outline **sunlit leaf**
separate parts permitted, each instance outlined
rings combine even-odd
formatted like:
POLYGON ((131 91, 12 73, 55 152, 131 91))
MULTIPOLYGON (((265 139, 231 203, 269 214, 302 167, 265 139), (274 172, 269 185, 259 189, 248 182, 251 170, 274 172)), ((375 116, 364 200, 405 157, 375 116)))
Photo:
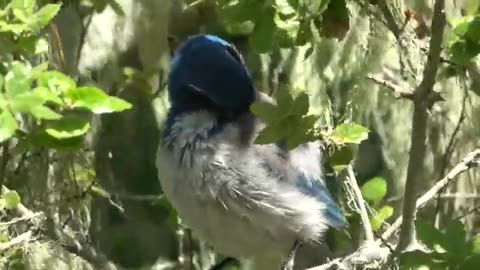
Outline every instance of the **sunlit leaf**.
POLYGON ((11 6, 15 11, 15 9, 20 10, 26 15, 24 16, 29 16, 34 13, 33 12, 36 2, 35 0, 11 0, 11 6))
POLYGON ((5 77, 5 88, 7 95, 14 96, 18 94, 23 93, 29 90, 31 85, 31 79, 29 75, 31 68, 25 64, 18 62, 14 62, 5 77))
POLYGON ((59 105, 63 105, 64 104, 62 100, 56 93, 52 92, 49 88, 42 86, 41 86, 34 89, 33 92, 42 98, 43 100, 52 102, 59 105))
POLYGON ((34 117, 38 119, 55 120, 59 119, 63 116, 62 115, 57 113, 49 108, 50 107, 42 106, 35 106, 37 107, 32 107, 30 110, 30 112, 34 117))
POLYGON ((40 106, 41 105, 45 102, 42 97, 31 91, 16 95, 15 97, 10 100, 10 107, 13 112, 30 112, 30 110, 34 107, 40 106))
POLYGON ((369 129, 360 125, 352 123, 344 123, 336 127, 332 136, 332 140, 340 144, 345 143, 353 143, 358 144, 367 139, 370 131, 369 129))
POLYGON ((57 14, 61 7, 61 5, 59 4, 47 4, 42 7, 41 7, 39 11, 34 14, 29 21, 29 25, 36 30, 39 30, 46 26, 57 14))
POLYGON ((97 114, 115 112, 119 112, 130 108, 133 106, 131 104, 121 99, 114 97, 109 96, 99 89, 94 87, 80 87, 75 89, 68 90, 67 96, 72 102, 73 107, 77 107, 84 108, 88 109, 97 114))
POLYGON ((387 192, 387 183, 385 179, 380 177, 375 177, 366 182, 361 188, 362 196, 368 201, 372 202, 374 205, 379 203, 385 196, 387 192))
POLYGON ((8 139, 14 135, 16 130, 18 129, 18 124, 16 120, 12 114, 5 108, 0 108, 0 142, 2 142, 8 139))
POLYGON ((480 234, 478 235, 477 235, 471 240, 471 244, 472 248, 471 249, 472 253, 480 254, 480 234))
POLYGON ((76 84, 74 80, 68 76, 58 71, 46 71, 48 72, 43 72, 39 74, 38 83, 39 86, 43 86, 48 88, 55 93, 58 94, 62 93, 76 87, 76 84))
POLYGON ((3 195, 3 199, 5 204, 5 208, 10 209, 16 209, 20 203, 21 201, 19 194, 15 191, 10 190, 3 195))
POLYGON ((88 132, 90 127, 90 123, 86 120, 80 117, 76 116, 65 116, 58 120, 52 121, 47 124, 47 128, 45 130, 48 134, 54 137, 59 139, 75 137, 83 135, 88 132))
POLYGON ((376 231, 380 229, 382 225, 385 221, 387 219, 393 215, 394 211, 393 207, 386 205, 387 206, 383 206, 380 210, 378 210, 376 214, 370 218, 371 225, 373 230, 376 231))
POLYGON ((30 139, 33 144, 37 146, 40 146, 55 149, 61 151, 77 151, 82 147, 83 143, 83 137, 81 136, 66 138, 58 139, 51 136, 47 133, 45 131, 41 131, 30 135, 30 139))

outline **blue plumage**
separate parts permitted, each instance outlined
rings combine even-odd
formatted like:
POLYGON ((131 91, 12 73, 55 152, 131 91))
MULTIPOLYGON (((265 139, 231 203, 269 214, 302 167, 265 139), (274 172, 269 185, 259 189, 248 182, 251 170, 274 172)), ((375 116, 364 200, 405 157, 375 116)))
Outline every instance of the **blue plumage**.
POLYGON ((257 99, 270 100, 254 90, 253 81, 241 56, 232 45, 217 37, 209 35, 199 35, 188 39, 177 51, 172 60, 169 81, 169 96, 172 106, 170 110, 157 156, 157 166, 163 190, 183 220, 202 238, 223 254, 240 258, 253 259, 255 269, 278 269, 278 264, 283 261, 295 241, 319 242, 327 227, 342 228, 346 223, 337 205, 330 196, 322 179, 321 154, 317 143, 304 144, 291 151, 287 151, 278 144, 258 145, 253 143, 254 138, 265 125, 249 112, 249 106, 257 99))

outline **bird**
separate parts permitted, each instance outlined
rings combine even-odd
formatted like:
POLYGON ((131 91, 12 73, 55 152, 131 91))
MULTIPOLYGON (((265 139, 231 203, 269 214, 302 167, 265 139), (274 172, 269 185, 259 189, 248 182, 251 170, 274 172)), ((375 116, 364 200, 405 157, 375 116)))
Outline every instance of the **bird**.
POLYGON ((168 95, 170 106, 164 123, 156 157, 156 165, 162 190, 183 222, 201 239, 210 245, 220 254, 238 259, 256 270, 283 269, 292 269, 295 252, 302 243, 321 243, 325 232, 330 228, 341 230, 346 227, 346 221, 338 205, 326 188, 321 165, 322 155, 319 142, 305 143, 289 151, 282 141, 263 145, 254 143, 255 138, 266 125, 250 111, 250 106, 255 102, 275 102, 275 100, 255 88, 253 79, 242 55, 234 45, 217 36, 209 34, 197 34, 189 37, 177 48, 171 60, 168 78, 168 95))

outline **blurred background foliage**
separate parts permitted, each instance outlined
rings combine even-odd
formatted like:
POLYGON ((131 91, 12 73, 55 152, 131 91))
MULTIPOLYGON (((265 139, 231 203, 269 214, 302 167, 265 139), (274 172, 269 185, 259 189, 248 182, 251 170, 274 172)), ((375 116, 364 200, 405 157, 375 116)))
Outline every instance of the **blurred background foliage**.
MULTIPOLYGON (((177 44, 190 35, 201 33, 213 33, 233 42, 244 55, 259 90, 275 96, 285 90, 298 99, 308 98, 301 115, 317 115, 321 130, 331 134, 337 149, 330 158, 338 181, 328 181, 340 198, 344 198, 341 186, 344 166, 352 161, 364 196, 371 206, 371 220, 375 231, 382 232, 394 218, 400 215, 409 151, 412 105, 408 100, 395 98, 389 90, 367 79, 370 74, 383 74, 387 79, 407 88, 419 83, 426 56, 433 0, 403 0, 386 1, 378 0, 201 0, 195 1, 155 0, 0 0, 0 186, 4 185, 0 202, 0 269, 206 269, 221 258, 183 226, 161 191, 154 163, 161 125, 168 107, 165 91, 169 59, 177 44), (393 20, 404 27, 401 39, 389 30, 382 14, 385 7, 392 11, 393 20), (13 239, 22 240, 10 246, 13 239)), ((443 60, 435 88, 445 98, 430 109, 426 166, 418 169, 426 172, 421 192, 429 188, 478 144, 480 132, 480 75, 477 62, 480 49, 479 0, 446 0, 448 25, 445 34, 443 60)), ((438 264, 436 269, 445 269, 469 258, 478 258, 480 252, 478 208, 479 171, 471 170, 441 192, 437 198, 419 213, 420 220, 416 224, 421 240, 433 250, 440 245, 447 254, 438 260, 424 253, 402 258, 406 266, 438 264)), ((341 202, 351 225, 348 236, 333 236, 332 246, 340 252, 353 251, 360 245, 362 237, 358 216, 347 201, 341 202)), ((307 120, 306 127, 297 142, 318 138, 318 133, 309 134, 314 122, 307 120)), ((318 257, 318 253, 305 251, 305 256, 318 257)), ((295 136, 273 132, 274 136, 295 136)))

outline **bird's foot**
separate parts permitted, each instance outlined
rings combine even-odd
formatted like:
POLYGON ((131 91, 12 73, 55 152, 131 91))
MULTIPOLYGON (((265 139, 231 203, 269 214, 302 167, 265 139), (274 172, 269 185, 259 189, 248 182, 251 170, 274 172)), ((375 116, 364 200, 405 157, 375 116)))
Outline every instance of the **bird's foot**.
POLYGON ((295 257, 296 252, 301 245, 301 241, 296 240, 294 243, 292 248, 291 249, 286 261, 283 263, 282 264, 280 270, 293 270, 294 263, 295 257))

